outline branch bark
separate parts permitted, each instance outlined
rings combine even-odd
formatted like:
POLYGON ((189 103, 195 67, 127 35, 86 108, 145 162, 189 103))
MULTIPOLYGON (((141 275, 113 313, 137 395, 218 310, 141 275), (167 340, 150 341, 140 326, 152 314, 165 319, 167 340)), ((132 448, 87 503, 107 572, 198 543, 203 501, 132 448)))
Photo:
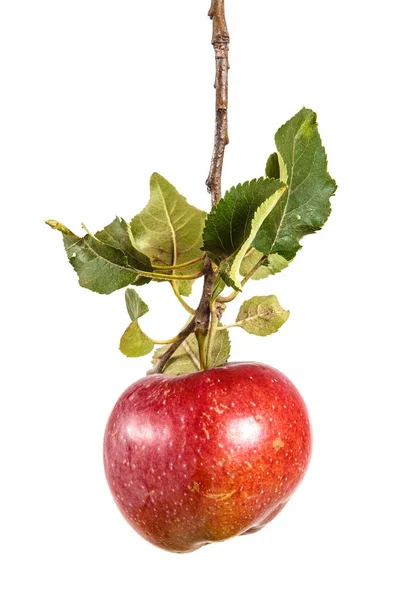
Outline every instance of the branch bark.
POLYGON ((212 205, 217 204, 221 197, 221 181, 225 149, 226 145, 229 143, 228 126, 228 81, 229 59, 229 50, 230 38, 227 27, 225 13, 225 0, 212 0, 210 9, 208 14, 213 22, 213 27, 212 44, 214 48, 216 67, 215 87, 216 93, 216 116, 214 144, 210 170, 206 183, 208 190, 211 195, 212 205))
MULTIPOLYGON (((225 148, 229 142, 228 133, 228 75, 229 63, 228 59, 230 39, 226 23, 224 0, 211 0, 211 7, 208 14, 213 22, 212 44, 215 52, 216 72, 215 82, 216 96, 216 116, 214 146, 209 175, 206 182, 211 198, 212 206, 218 203, 221 197, 221 182, 225 148)), ((188 337, 193 332, 196 336, 199 345, 201 369, 205 368, 205 344, 209 331, 211 320, 211 301, 213 285, 215 278, 215 273, 210 259, 205 256, 204 275, 204 284, 201 299, 193 317, 186 326, 178 335, 178 340, 171 345, 159 359, 154 368, 148 374, 163 372, 164 368, 174 353, 188 337)))

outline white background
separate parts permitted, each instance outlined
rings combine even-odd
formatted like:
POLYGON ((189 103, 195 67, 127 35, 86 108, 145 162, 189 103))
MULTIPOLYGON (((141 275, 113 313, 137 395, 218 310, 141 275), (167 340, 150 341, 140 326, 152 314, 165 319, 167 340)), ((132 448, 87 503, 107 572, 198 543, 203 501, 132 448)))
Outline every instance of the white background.
MULTIPOLYGON (((247 289, 247 293, 276 293, 292 317, 278 335, 265 341, 234 330, 233 359, 266 361, 286 373, 300 389, 311 411, 315 440, 313 460, 305 481, 283 513, 259 534, 210 546, 189 555, 172 555, 147 544, 122 520, 107 489, 102 466, 102 437, 107 417, 122 390, 145 373, 148 359, 126 360, 117 349, 119 336, 128 323, 121 292, 104 298, 80 288, 62 250, 60 236, 43 225, 44 218, 57 218, 79 233, 81 220, 96 231, 118 215, 130 218, 148 201, 148 176, 157 169, 197 206, 207 209, 209 201, 204 184, 210 159, 213 129, 213 57, 207 1, 3 0, 0 8, 1 103, 1 303, 1 484, 0 541, 2 547, 0 594, 4 600, 177 599, 271 598, 289 600, 415 600, 414 562, 414 306, 413 278, 414 166, 413 22, 410 1, 326 0, 280 2, 227 0, 228 22, 232 38, 230 82, 230 145, 225 156, 224 187, 258 176, 273 145, 274 131, 304 105, 317 111, 331 171, 339 186, 326 229, 305 241, 304 248, 286 272, 247 289)), ((152 310, 143 323, 154 336, 174 335, 181 312, 165 284, 141 289, 152 310)))

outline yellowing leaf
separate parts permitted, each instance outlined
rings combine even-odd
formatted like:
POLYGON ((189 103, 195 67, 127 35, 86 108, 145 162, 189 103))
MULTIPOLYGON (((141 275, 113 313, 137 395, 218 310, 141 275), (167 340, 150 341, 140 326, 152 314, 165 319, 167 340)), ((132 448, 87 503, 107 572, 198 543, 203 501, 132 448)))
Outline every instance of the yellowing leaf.
MULTIPOLYGON (((131 221, 130 228, 131 238, 135 248, 150 258, 153 266, 173 266, 187 262, 202 256, 202 234, 206 213, 190 205, 167 180, 155 172, 150 179, 150 199, 146 207, 131 221)), ((176 269, 174 273, 179 275, 196 273, 201 269, 202 263, 180 269, 176 269)))
POLYGON ((260 336, 266 336, 271 334, 277 332, 289 317, 289 311, 285 311, 280 305, 275 295, 268 296, 258 296, 244 302, 241 307, 238 314, 235 325, 240 327, 249 333, 260 336))
MULTIPOLYGON (((289 262, 278 254, 272 254, 274 255, 269 255, 263 265, 257 269, 251 278, 254 280, 260 280, 272 275, 280 272, 288 266, 289 262)), ((264 256, 264 255, 253 248, 251 248, 243 260, 241 266, 241 275, 245 277, 250 273, 264 256)))
POLYGON ((124 333, 120 341, 120 350, 125 356, 134 358, 143 356, 151 352, 154 347, 154 342, 144 334, 139 326, 138 321, 133 321, 128 327, 124 333))

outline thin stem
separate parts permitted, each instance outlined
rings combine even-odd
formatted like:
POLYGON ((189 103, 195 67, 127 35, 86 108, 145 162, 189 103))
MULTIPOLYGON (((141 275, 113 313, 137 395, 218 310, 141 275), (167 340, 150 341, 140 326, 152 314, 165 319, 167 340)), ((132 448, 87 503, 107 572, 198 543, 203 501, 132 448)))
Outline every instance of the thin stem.
POLYGON ((217 204, 221 197, 221 180, 225 149, 226 145, 229 143, 228 126, 228 81, 229 59, 229 49, 230 39, 227 27, 225 13, 225 4, 224 0, 212 0, 210 9, 208 14, 213 22, 213 28, 212 43, 215 52, 216 72, 215 82, 216 98, 216 116, 214 144, 210 170, 206 183, 208 190, 211 195, 213 205, 217 204))
POLYGON ((190 345, 187 341, 183 341, 183 345, 186 351, 193 363, 197 369, 198 370, 200 370, 200 363, 197 356, 196 355, 193 351, 190 345))
POLYGON ((211 261, 206 259, 204 271, 205 275, 202 296, 198 307, 193 317, 182 331, 178 334, 177 339, 162 355, 153 369, 147 374, 162 373, 166 364, 174 353, 188 337, 191 333, 195 333, 196 337, 207 333, 209 328, 210 312, 210 300, 212 293, 213 282, 215 275, 213 271, 211 261))
POLYGON ((170 345, 168 349, 161 355, 153 369, 147 372, 148 375, 158 373, 162 373, 167 363, 170 359, 173 354, 194 330, 195 326, 195 317, 193 317, 183 330, 179 333, 175 342, 170 345))
POLYGON ((189 306, 180 293, 176 281, 170 281, 174 293, 176 297, 179 301, 180 303, 187 312, 193 315, 194 315, 196 311, 191 307, 189 306))
POLYGON ((195 274, 189 275, 176 275, 151 272, 148 272, 135 269, 134 271, 139 275, 149 278, 156 279, 163 281, 170 281, 191 280, 195 280, 201 277, 205 273, 204 269, 195 274))
MULTIPOLYGON (((169 345, 179 341, 179 336, 177 336, 169 340, 162 341, 153 339, 154 338, 148 338, 156 345, 169 345)), ((148 335, 147 337, 149 337, 148 335)))
POLYGON ((208 366, 212 364, 212 355, 214 338, 216 333, 218 329, 218 317, 216 309, 214 307, 211 313, 211 320, 208 338, 207 348, 206 355, 206 361, 208 366))
POLYGON ((215 274, 210 259, 207 258, 205 264, 205 272, 204 285, 201 299, 195 315, 195 333, 200 334, 207 335, 209 328, 211 311, 210 310, 210 304, 212 293, 213 285, 215 278, 215 274))
POLYGON ((205 257, 205 254, 201 255, 201 256, 180 264, 177 264, 169 266, 154 266, 153 264, 154 269, 159 270, 175 270, 187 267, 197 263, 203 261, 205 257))
POLYGON ((217 331, 220 331, 229 329, 234 327, 238 327, 240 322, 237 322, 232 324, 226 325, 222 325, 217 327, 217 331))
POLYGON ((206 357, 206 345, 207 333, 199 331, 198 331, 196 332, 195 332, 198 344, 199 352, 200 371, 201 370, 206 370, 207 366, 206 357))

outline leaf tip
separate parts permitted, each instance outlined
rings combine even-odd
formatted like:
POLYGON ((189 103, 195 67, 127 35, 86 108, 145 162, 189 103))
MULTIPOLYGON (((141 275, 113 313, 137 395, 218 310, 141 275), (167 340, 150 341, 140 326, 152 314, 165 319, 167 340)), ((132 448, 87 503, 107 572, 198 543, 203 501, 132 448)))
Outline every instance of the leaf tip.
POLYGON ((67 235, 74 235, 66 226, 59 222, 55 220, 51 219, 52 220, 46 220, 45 223, 46 224, 53 229, 56 230, 60 231, 62 234, 67 235))

